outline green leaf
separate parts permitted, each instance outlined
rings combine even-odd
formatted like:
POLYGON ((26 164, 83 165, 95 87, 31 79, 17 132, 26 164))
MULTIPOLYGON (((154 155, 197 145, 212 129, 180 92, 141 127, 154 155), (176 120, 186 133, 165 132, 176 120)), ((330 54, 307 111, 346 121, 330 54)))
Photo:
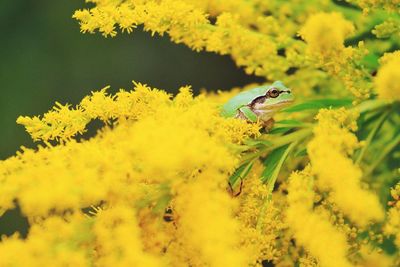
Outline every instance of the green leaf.
POLYGON ((360 115, 359 120, 358 118, 357 123, 361 133, 365 132, 370 125, 372 124, 380 117, 381 113, 378 111, 379 112, 373 111, 375 112, 371 112, 365 113, 360 115))
POLYGON ((274 172, 275 173, 279 163, 289 145, 284 145, 272 151, 268 156, 264 162, 265 169, 264 169, 262 174, 261 177, 262 182, 265 183, 273 179, 274 172))
POLYGON ((260 178, 262 182, 267 184, 270 193, 272 193, 276 180, 285 160, 290 152, 297 144, 297 142, 293 142, 293 143, 279 147, 271 152, 266 159, 263 164, 265 167, 262 174, 260 178))
POLYGON ((307 154, 307 148, 305 147, 301 149, 295 153, 295 157, 299 157, 306 156, 307 154))
POLYGON ((305 110, 317 110, 323 108, 335 108, 349 106, 353 103, 351 99, 318 99, 316 100, 312 100, 295 105, 282 110, 284 112, 292 113, 293 112, 297 112, 305 110))
POLYGON ((382 108, 384 108, 390 104, 387 101, 378 99, 373 99, 375 100, 368 100, 364 101, 357 106, 359 111, 361 114, 364 113, 373 111, 378 110, 382 108))
POLYGON ((285 133, 291 130, 292 129, 294 128, 291 127, 278 127, 274 128, 267 133, 270 134, 276 134, 285 133))
POLYGON ((368 135, 366 140, 365 141, 364 145, 358 153, 357 157, 356 158, 355 163, 358 164, 360 163, 368 147, 379 130, 385 121, 385 120, 389 114, 389 110, 387 111, 382 113, 379 118, 376 122, 374 126, 368 135))
POLYGON ((304 125, 304 123, 300 121, 296 120, 283 120, 275 122, 275 125, 280 125, 288 127, 290 126, 293 127, 300 127, 304 125))
POLYGON ((172 198, 173 197, 169 194, 164 194, 158 198, 154 207, 153 210, 156 213, 163 213, 163 212, 170 202, 172 198))
POLYGON ((274 144, 270 141, 266 140, 257 140, 249 139, 244 142, 247 146, 255 146, 253 147, 260 146, 266 146, 268 147, 273 145, 274 144))
POLYGON ((253 166, 254 162, 253 160, 242 165, 237 169, 235 171, 231 176, 229 179, 229 182, 232 187, 234 187, 236 183, 240 180, 243 180, 249 173, 253 166))
POLYGON ((379 56, 377 54, 373 53, 368 53, 362 60, 362 62, 365 66, 371 70, 376 70, 378 68, 379 64, 379 56))
POLYGON ((389 143, 385 144, 382 149, 380 154, 376 155, 375 156, 374 162, 370 165, 368 167, 364 172, 364 176, 368 176, 369 175, 378 167, 382 160, 390 154, 393 149, 397 147, 400 143, 400 132, 396 132, 395 134, 389 143))

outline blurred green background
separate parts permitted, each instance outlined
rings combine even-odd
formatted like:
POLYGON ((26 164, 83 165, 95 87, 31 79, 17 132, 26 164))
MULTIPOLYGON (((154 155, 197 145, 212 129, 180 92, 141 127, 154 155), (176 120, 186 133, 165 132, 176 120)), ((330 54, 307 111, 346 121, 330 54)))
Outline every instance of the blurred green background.
POLYGON ((229 57, 204 52, 197 53, 184 46, 171 43, 167 37, 152 37, 139 28, 132 34, 120 34, 113 38, 105 38, 98 34, 80 34, 78 22, 71 18, 74 10, 85 7, 84 0, 53 1, 49 0, 1 0, 0 5, 0 23, 1 27, 0 48, 0 80, 1 84, 0 107, 0 161, 13 154, 22 145, 29 147, 35 146, 22 126, 16 124, 15 120, 20 115, 41 115, 52 107, 55 101, 76 104, 91 91, 100 89, 107 85, 111 85, 113 93, 120 88, 131 89, 133 80, 145 83, 175 93, 180 86, 190 84, 197 93, 202 87, 210 90, 227 89, 236 86, 241 86, 251 82, 260 82, 264 79, 246 75, 242 70, 237 68, 229 57))

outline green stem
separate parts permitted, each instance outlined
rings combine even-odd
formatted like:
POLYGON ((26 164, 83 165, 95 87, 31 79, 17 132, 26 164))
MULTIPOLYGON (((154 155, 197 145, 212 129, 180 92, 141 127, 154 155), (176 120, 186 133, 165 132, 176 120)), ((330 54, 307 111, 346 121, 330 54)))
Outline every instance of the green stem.
POLYGON ((375 136, 376 134, 383 124, 390 112, 391 111, 387 110, 380 116, 375 125, 369 134, 366 140, 365 139, 365 143, 357 157, 355 163, 358 164, 360 163, 366 151, 372 140, 375 136))

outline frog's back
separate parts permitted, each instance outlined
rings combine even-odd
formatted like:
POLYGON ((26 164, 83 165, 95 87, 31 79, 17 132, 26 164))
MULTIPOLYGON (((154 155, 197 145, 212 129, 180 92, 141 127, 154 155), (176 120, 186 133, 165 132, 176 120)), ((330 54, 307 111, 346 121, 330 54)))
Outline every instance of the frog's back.
POLYGON ((221 112, 221 115, 225 117, 233 117, 237 114, 237 110, 241 107, 249 104, 256 98, 265 95, 266 92, 268 88, 268 86, 264 86, 260 87, 254 88, 253 89, 242 92, 230 99, 227 103, 223 105, 221 112))

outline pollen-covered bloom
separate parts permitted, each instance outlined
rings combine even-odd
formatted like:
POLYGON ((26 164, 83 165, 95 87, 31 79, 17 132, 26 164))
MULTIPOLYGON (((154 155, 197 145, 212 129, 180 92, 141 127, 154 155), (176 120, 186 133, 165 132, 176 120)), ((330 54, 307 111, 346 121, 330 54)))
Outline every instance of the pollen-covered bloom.
POLYGON ((317 186, 324 191, 328 191, 332 199, 350 220, 359 225, 364 226, 373 221, 380 221, 384 218, 384 213, 377 196, 372 192, 361 187, 361 182, 362 172, 359 166, 355 165, 350 156, 359 145, 356 137, 350 130, 354 130, 356 126, 354 119, 355 114, 342 108, 337 110, 322 109, 317 116, 318 123, 314 130, 314 137, 309 143, 307 148, 312 166, 312 171, 318 178, 316 182, 317 186))
POLYGON ((237 3, 238 5, 228 5, 221 3, 202 3, 198 1, 173 0, 151 1, 132 1, 128 3, 119 1, 96 1, 96 6, 90 9, 77 10, 72 16, 80 22, 81 31, 92 33, 98 30, 105 36, 116 36, 118 27, 129 32, 138 25, 143 25, 145 30, 153 34, 157 33, 161 35, 168 34, 174 43, 183 43, 196 51, 204 50, 221 54, 230 54, 239 66, 243 66, 247 73, 256 73, 261 76, 273 77, 277 75, 281 76, 288 68, 282 57, 277 55, 277 45, 269 36, 251 31, 241 19, 243 18, 254 21, 254 17, 247 15, 253 13, 251 6, 247 3, 237 3), (236 6, 247 6, 248 11, 238 16, 228 11, 236 6), (219 13, 215 24, 211 23, 204 9, 219 13))
POLYGON ((293 232, 294 238, 314 256, 322 266, 333 267, 350 267, 352 266, 346 257, 348 252, 349 247, 346 241, 346 236, 340 232, 331 224, 327 218, 313 211, 314 198, 313 183, 313 179, 309 167, 301 172, 293 172, 289 178, 288 195, 288 210, 286 211, 288 223, 290 228, 293 232))
POLYGON ((385 234, 389 235, 393 235, 395 238, 395 243, 398 249, 400 248, 400 183, 399 183, 394 187, 392 188, 391 193, 393 199, 394 200, 388 203, 392 206, 389 210, 387 216, 387 221, 385 226, 384 229, 385 234))
MULTIPOLYGON (((400 245, 399 187, 393 189, 385 219, 384 202, 387 198, 387 187, 395 183, 393 168, 397 160, 399 114, 395 113, 400 95, 400 51, 393 51, 398 45, 398 15, 386 11, 398 11, 399 0, 345 0, 373 12, 364 17, 361 9, 335 1, 197 0, 86 0, 87 6, 73 14, 83 32, 111 37, 141 29, 151 35, 167 36, 173 43, 185 45, 195 51, 211 52, 229 57, 248 74, 260 75, 263 85, 280 80, 293 91, 299 104, 274 115, 275 125, 269 132, 260 129, 260 124, 220 116, 221 106, 240 92, 260 86, 254 83, 223 92, 207 87, 199 96, 193 96, 190 86, 181 87, 175 97, 165 91, 134 82, 134 88, 111 93, 107 87, 89 94, 75 105, 58 103, 45 114, 36 116, 20 116, 17 120, 38 144, 35 148, 22 147, 16 154, 0 162, 0 215, 13 209, 20 213, 29 223, 27 235, 16 233, 0 238, 0 266, 102 266, 253 267, 265 265, 313 267, 388 266, 399 266, 400 254, 389 255, 386 244, 400 245), (316 109, 331 103, 336 107, 350 98, 355 105, 348 109, 316 109), (371 30, 379 38, 369 38, 371 30), (236 182, 233 189, 228 181, 236 182)), ((281 106, 266 98, 265 115, 281 106)), ((230 70, 220 69, 222 80, 230 70)))
POLYGON ((395 52, 386 54, 380 59, 381 66, 378 71, 375 81, 376 89, 380 98, 390 100, 400 100, 400 50, 395 52))
POLYGON ((364 13, 367 14, 372 11, 374 10, 385 9, 389 11, 390 12, 398 12, 399 8, 399 0, 347 0, 347 1, 359 6, 363 9, 364 13))
POLYGON ((310 17, 306 22, 302 28, 299 33, 305 40, 308 44, 309 50, 313 53, 317 53, 321 55, 332 56, 335 51, 344 49, 344 44, 345 37, 354 32, 354 27, 352 23, 344 19, 341 13, 319 13, 310 17))
POLYGON ((174 99, 162 91, 149 88, 145 85, 136 84, 134 91, 121 91, 114 95, 108 95, 104 89, 83 99, 77 107, 55 108, 42 117, 18 119, 18 123, 24 124, 34 138, 44 140, 47 145, 36 150, 27 149, 0 163, 0 211, 12 208, 18 203, 24 216, 34 225, 39 217, 43 222, 29 232, 26 243, 15 237, 3 240, 0 244, 0 252, 5 266, 11 266, 17 251, 28 251, 30 255, 52 252, 53 257, 48 257, 47 261, 42 261, 45 257, 29 257, 30 264, 51 265, 60 258, 66 259, 70 257, 80 266, 106 266, 117 265, 159 266, 162 261, 197 266, 220 266, 226 263, 230 266, 244 266, 248 258, 245 253, 235 251, 239 245, 239 226, 232 213, 234 204, 226 190, 227 180, 238 162, 238 152, 236 147, 248 138, 259 134, 259 126, 235 119, 227 119, 220 116, 218 105, 202 96, 193 98, 189 87, 183 87, 174 99), (84 131, 84 126, 94 119, 100 119, 106 123, 93 139, 76 141, 75 137, 84 131), (162 219, 165 207, 174 198, 176 203, 173 208, 177 218, 174 224, 177 228, 174 234, 162 219), (57 217, 57 236, 39 239, 34 229, 49 229, 48 223, 53 221, 57 217), (101 205, 104 209, 98 209, 95 215, 89 218, 83 216, 81 209, 101 205), (49 145, 48 140, 60 140, 59 145, 49 145), (175 256, 181 254, 198 255, 192 258, 175 256), (147 234, 154 237, 146 239, 147 234))
POLYGON ((185 261, 190 266, 202 266, 206 265, 213 266, 247 266, 249 262, 250 258, 246 251, 239 249, 240 242, 239 221, 233 220, 233 212, 235 204, 225 190, 221 190, 217 173, 210 173, 206 170, 193 178, 200 181, 187 183, 180 188, 174 202, 174 211, 178 217, 176 223, 178 228, 175 243, 181 244, 182 248, 176 247, 171 248, 177 250, 186 250, 185 261))
POLYGON ((289 241, 287 237, 282 235, 285 231, 287 227, 286 222, 283 221, 283 214, 278 203, 276 203, 269 198, 269 191, 267 185, 262 183, 259 177, 261 173, 261 163, 257 162, 253 168, 252 175, 246 179, 243 191, 239 197, 240 205, 237 211, 237 218, 241 226, 240 230, 241 244, 241 249, 247 251, 249 255, 249 262, 253 264, 260 264, 263 260, 267 260, 276 262, 280 262, 282 258, 287 252, 289 241))
POLYGON ((372 32, 379 38, 386 38, 392 36, 396 37, 396 36, 400 37, 400 24, 399 26, 400 21, 392 18, 389 18, 382 23, 378 25, 377 24, 372 32))
POLYGON ((161 260, 148 253, 144 252, 143 247, 143 243, 140 238, 141 232, 136 218, 135 209, 120 204, 104 210, 98 209, 94 219, 93 217, 94 223, 92 224, 93 240, 95 244, 94 261, 96 266, 152 266, 156 267, 162 264, 161 260))
POLYGON ((335 77, 339 77, 342 82, 351 93, 358 98, 365 98, 369 97, 371 89, 370 76, 360 65, 355 63, 363 57, 367 52, 363 42, 359 42, 358 47, 344 46, 345 39, 349 37, 355 32, 355 28, 352 22, 345 19, 342 13, 333 12, 331 13, 318 13, 309 17, 299 32, 300 36, 306 41, 308 53, 317 66, 322 68, 335 77))
POLYGON ((56 216, 50 216, 45 219, 39 218, 30 222, 29 236, 23 240, 17 233, 10 237, 2 237, 0 244, 0 266, 89 266, 90 262, 87 256, 89 247, 95 248, 89 244, 93 241, 93 236, 90 230, 92 221, 81 214, 68 215, 63 218, 56 216))

